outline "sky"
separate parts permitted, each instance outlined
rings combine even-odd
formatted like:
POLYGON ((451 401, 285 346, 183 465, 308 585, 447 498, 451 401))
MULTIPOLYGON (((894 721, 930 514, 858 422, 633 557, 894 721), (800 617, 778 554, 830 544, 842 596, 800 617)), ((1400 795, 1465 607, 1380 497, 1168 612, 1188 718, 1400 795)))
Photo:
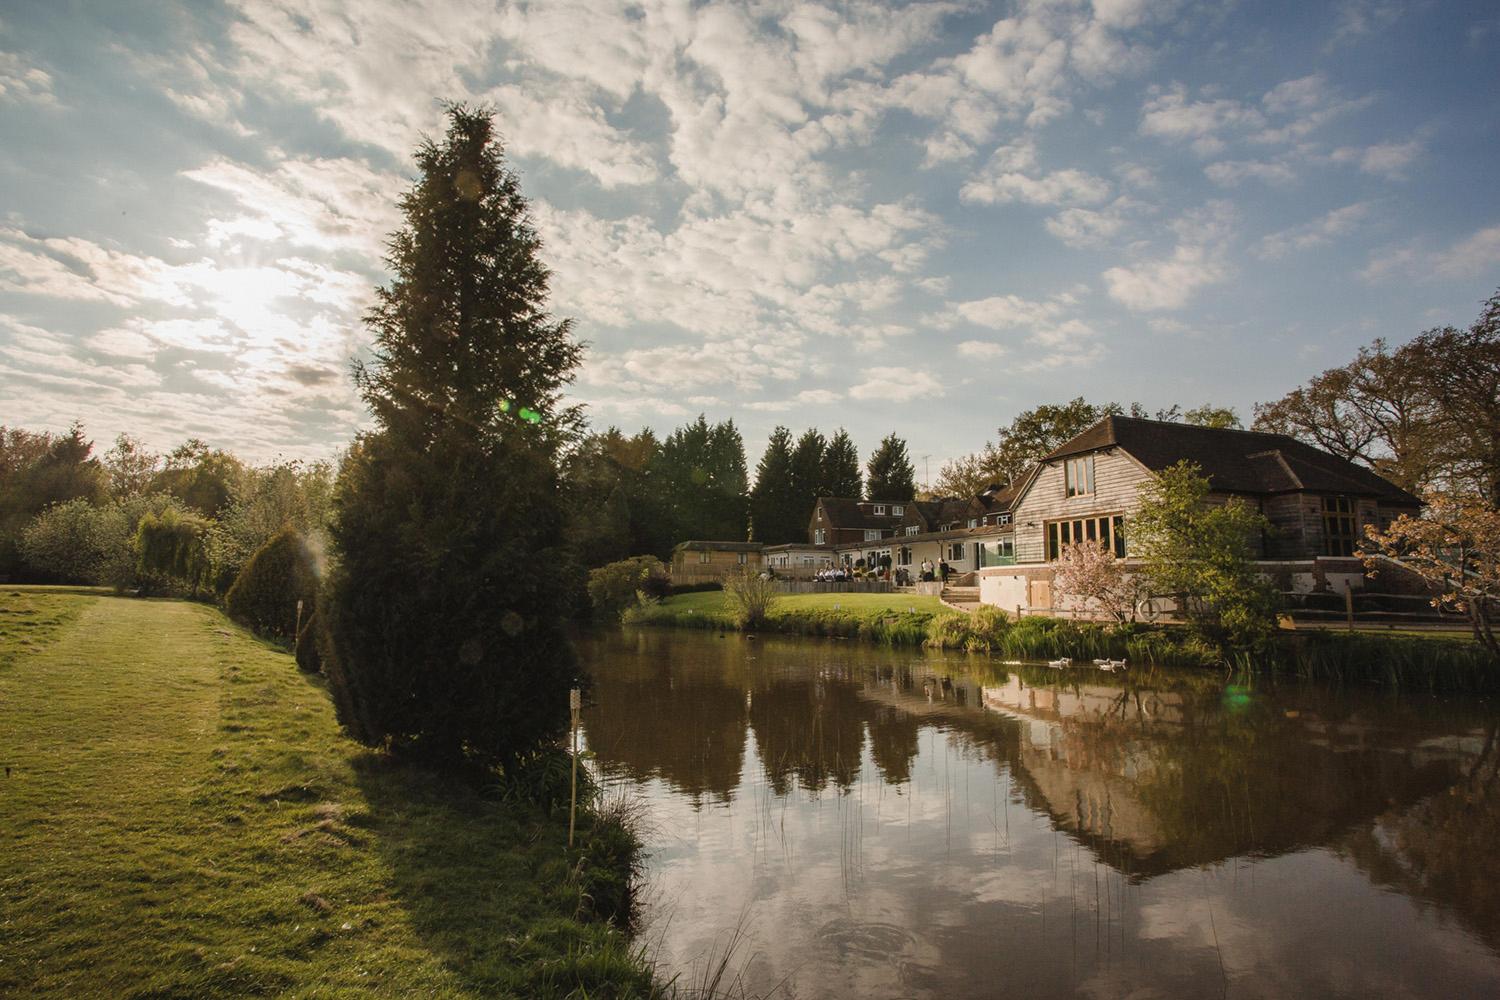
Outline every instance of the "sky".
POLYGON ((1234 407, 1244 416, 1379 337, 1399 343, 1435 325, 1468 325, 1500 283, 1500 9, 1491 3, 1348 0, 1330 3, 1038 0, 1011 2, 461 2, 457 0, 229 0, 181 3, 3 0, 0 24, 0 424, 59 431, 77 418, 103 446, 124 430, 161 449, 194 435, 254 460, 331 457, 369 422, 348 375, 370 341, 360 319, 385 275, 382 256, 419 140, 441 134, 445 100, 493 107, 553 271, 552 307, 590 347, 572 390, 594 426, 668 430, 701 413, 742 427, 752 468, 773 426, 848 428, 864 456, 891 430, 906 438, 920 479, 981 444, 1022 408, 1070 399, 1234 407))

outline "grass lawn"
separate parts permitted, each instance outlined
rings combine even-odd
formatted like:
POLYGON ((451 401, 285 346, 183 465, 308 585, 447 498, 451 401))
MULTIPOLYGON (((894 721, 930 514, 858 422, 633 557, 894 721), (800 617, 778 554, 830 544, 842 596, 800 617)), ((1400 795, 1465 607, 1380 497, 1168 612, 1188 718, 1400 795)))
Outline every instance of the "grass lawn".
POLYGON ((131 599, 84 591, 0 586, 0 764, 9 771, 0 786, 0 997, 65 997, 620 996, 650 989, 648 974, 621 932, 577 917, 586 906, 565 856, 566 817, 500 803, 428 772, 368 753, 339 735, 322 681, 299 674, 290 656, 252 638, 210 607, 183 602, 131 599))
MULTIPOLYGON (((947 609, 937 597, 896 594, 846 593, 784 594, 778 597, 761 628, 766 631, 797 634, 857 637, 894 645, 918 645, 925 639, 927 623, 947 609)), ((653 607, 633 609, 627 620, 635 624, 727 629, 736 628, 725 594, 720 590, 673 595, 653 607)))
MULTIPOLYGON (((873 613, 900 613, 914 610, 920 613, 936 614, 947 609, 937 597, 898 594, 860 593, 822 593, 818 594, 787 594, 779 595, 771 616, 842 610, 858 614, 873 613)), ((662 606, 678 611, 692 610, 699 614, 719 614, 727 611, 726 595, 721 591, 707 591, 676 595, 664 600, 662 606)))

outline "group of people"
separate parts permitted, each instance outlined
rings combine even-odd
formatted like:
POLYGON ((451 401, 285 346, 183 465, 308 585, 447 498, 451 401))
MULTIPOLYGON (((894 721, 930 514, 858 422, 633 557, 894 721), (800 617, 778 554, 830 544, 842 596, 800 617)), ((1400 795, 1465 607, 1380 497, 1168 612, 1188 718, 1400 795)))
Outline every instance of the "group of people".
MULTIPOLYGON (((935 564, 925 559, 921 564, 919 577, 914 577, 912 571, 903 566, 892 569, 888 566, 880 566, 867 574, 877 579, 893 581, 897 586, 911 586, 919 579, 923 582, 931 582, 940 581, 946 585, 950 574, 950 567, 944 559, 935 564)), ((814 580, 818 582, 848 582, 856 579, 856 572, 847 566, 837 565, 821 569, 814 574, 814 580)))

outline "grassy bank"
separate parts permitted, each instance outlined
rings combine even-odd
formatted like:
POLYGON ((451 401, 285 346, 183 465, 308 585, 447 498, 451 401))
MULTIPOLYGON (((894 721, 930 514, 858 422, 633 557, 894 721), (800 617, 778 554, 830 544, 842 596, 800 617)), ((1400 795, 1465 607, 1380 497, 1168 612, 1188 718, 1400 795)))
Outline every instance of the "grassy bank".
POLYGON ((475 997, 626 996, 650 992, 650 975, 622 932, 596 918, 596 899, 619 873, 616 851, 596 880, 584 851, 566 851, 566 814, 545 814, 364 751, 339 735, 321 683, 298 673, 289 655, 261 644, 205 605, 36 589, 0 588, 0 764, 10 770, 0 789, 0 995, 35 997, 237 997, 258 995, 475 997))
MULTIPOLYGON (((783 595, 776 601, 760 631, 793 634, 855 638, 890 645, 919 645, 925 640, 930 622, 948 610, 936 597, 887 594, 827 593, 783 595)), ((737 627, 725 593, 721 590, 675 595, 657 604, 631 609, 626 618, 631 624, 662 625, 729 631, 737 627)))
MULTIPOLYGON (((1287 673, 1308 679, 1382 684, 1396 688, 1441 691, 1500 691, 1500 669, 1476 642, 1452 637, 1311 631, 1278 634, 1269 649, 1255 655, 1224 652, 1180 627, 1133 625, 1120 627, 1039 617, 1013 622, 999 609, 984 607, 971 614, 949 610, 935 599, 876 594, 800 594, 780 596, 763 631, 858 638, 889 644, 963 650, 1022 660, 1044 660, 1067 657, 1079 662, 1100 658, 1123 659, 1141 666, 1287 673)), ((630 623, 729 630, 736 627, 723 593, 682 594, 630 613, 630 623)))

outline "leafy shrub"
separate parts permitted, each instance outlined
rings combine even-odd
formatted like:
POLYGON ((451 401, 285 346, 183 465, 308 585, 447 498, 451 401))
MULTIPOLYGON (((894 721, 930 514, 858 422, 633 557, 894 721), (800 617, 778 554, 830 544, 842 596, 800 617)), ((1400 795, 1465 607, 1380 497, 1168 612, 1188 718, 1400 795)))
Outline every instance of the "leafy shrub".
POLYGON ((755 628, 763 625, 776 601, 779 592, 775 583, 770 579, 747 570, 724 579, 724 587, 731 614, 739 628, 755 628))
POLYGON ((138 569, 142 576, 144 590, 160 590, 179 589, 191 596, 204 592, 210 579, 212 568, 207 545, 213 522, 202 517, 173 508, 169 508, 158 514, 147 514, 140 520, 135 537, 138 569))
POLYGON ((290 526, 275 535, 251 556, 225 597, 225 609, 232 619, 261 634, 288 640, 300 638, 297 629, 297 604, 302 601, 304 619, 315 610, 318 572, 316 561, 305 537, 290 526))
POLYGON ((101 549, 98 531, 99 510, 86 500, 81 498, 53 505, 40 512, 27 524, 20 537, 20 553, 31 567, 61 582, 74 583, 97 583, 106 554, 101 549))
POLYGON ((660 598, 670 592, 670 582, 667 569, 660 560, 652 556, 637 556, 605 565, 589 571, 587 588, 595 616, 603 620, 618 621, 627 608, 636 603, 639 595, 660 598))

